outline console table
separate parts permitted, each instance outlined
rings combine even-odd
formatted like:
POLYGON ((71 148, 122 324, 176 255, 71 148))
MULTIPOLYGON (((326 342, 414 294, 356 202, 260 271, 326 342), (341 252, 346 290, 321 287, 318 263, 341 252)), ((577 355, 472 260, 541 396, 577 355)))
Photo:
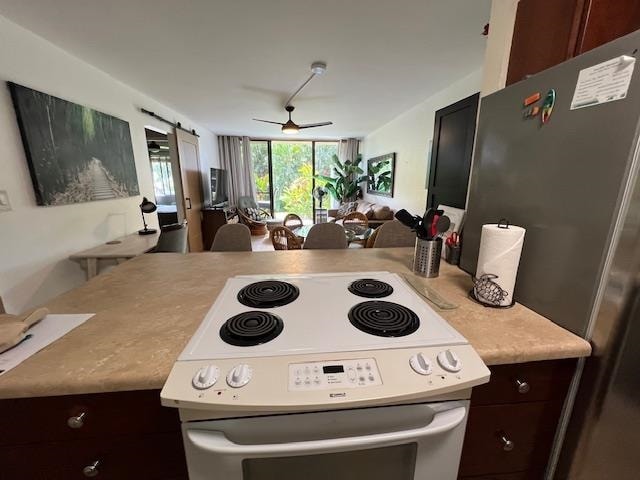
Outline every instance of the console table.
POLYGON ((156 245, 159 237, 159 233, 144 235, 139 235, 137 232, 126 236, 121 237, 103 244, 77 253, 70 256, 68 259, 79 262, 83 269, 85 269, 88 280, 96 276, 99 271, 99 260, 103 259, 114 260, 119 264, 129 259, 145 253, 153 249, 156 245))

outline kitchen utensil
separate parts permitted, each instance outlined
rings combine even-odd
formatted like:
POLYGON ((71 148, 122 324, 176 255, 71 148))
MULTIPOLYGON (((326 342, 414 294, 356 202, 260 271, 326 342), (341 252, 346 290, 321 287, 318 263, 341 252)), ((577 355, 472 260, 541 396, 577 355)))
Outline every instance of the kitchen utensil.
POLYGON ((427 240, 418 238, 416 241, 414 253, 413 271, 417 274, 429 278, 434 278, 438 276, 442 249, 442 238, 428 239, 427 240))
POLYGON ((431 233, 431 229, 436 211, 434 208, 430 208, 426 210, 422 220, 422 225, 426 234, 427 240, 430 240, 432 236, 431 233))
POLYGON ((458 308, 458 305, 451 302, 442 296, 439 292, 432 288, 419 282, 416 278, 406 274, 401 274, 402 278, 412 287, 415 292, 438 307, 443 310, 449 310, 458 308))
POLYGON ((449 217, 443 215, 438 218, 438 219, 435 226, 436 228, 436 235, 443 234, 447 232, 451 225, 451 221, 450 221, 449 217))
POLYGON ((458 265, 460 259, 461 249, 459 245, 455 245, 445 244, 445 248, 444 257, 445 261, 453 265, 458 265))
POLYGON ((458 247, 460 242, 459 241, 459 236, 457 232, 452 232, 447 238, 445 242, 447 246, 454 247, 458 247))
POLYGON ((396 212, 395 218, 413 231, 417 234, 418 238, 424 239, 428 239, 428 233, 423 224, 421 217, 412 215, 405 209, 401 209, 396 212))

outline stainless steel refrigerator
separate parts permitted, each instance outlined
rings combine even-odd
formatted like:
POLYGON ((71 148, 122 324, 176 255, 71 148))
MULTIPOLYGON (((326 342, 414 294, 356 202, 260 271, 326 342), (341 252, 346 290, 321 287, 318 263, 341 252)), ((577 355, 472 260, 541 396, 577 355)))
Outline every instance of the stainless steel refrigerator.
POLYGON ((638 179, 640 140, 640 61, 635 65, 626 96, 616 92, 617 100, 572 110, 571 105, 580 71, 619 58, 621 69, 640 53, 640 30, 482 99, 463 238, 461 268, 475 274, 482 225, 504 218, 527 229, 515 291, 517 301, 592 342, 594 352, 592 357, 578 363, 578 371, 566 402, 563 423, 558 430, 555 454, 549 466, 548 478, 587 480, 604 479, 640 479, 640 258, 640 185, 638 179), (550 89, 555 89, 556 101, 549 120, 542 125, 541 115, 525 118, 524 100, 539 92, 542 98, 535 105, 539 107, 550 89))

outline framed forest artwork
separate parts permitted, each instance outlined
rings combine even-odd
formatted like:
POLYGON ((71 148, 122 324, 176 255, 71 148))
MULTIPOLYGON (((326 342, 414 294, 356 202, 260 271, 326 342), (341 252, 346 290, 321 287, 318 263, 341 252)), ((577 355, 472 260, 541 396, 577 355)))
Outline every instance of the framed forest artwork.
POLYGON ((8 83, 15 109, 38 205, 61 205, 134 196, 140 194, 128 122, 95 110, 13 83, 8 83))

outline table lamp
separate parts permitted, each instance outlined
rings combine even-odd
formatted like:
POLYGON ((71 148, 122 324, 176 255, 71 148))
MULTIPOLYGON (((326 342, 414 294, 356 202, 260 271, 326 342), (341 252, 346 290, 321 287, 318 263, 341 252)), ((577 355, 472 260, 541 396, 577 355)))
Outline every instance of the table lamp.
POLYGON ((156 205, 145 197, 143 197, 142 203, 139 205, 143 221, 144 228, 138 231, 139 235, 144 235, 153 234, 157 232, 157 230, 148 228, 145 219, 144 214, 154 213, 157 209, 156 205))

